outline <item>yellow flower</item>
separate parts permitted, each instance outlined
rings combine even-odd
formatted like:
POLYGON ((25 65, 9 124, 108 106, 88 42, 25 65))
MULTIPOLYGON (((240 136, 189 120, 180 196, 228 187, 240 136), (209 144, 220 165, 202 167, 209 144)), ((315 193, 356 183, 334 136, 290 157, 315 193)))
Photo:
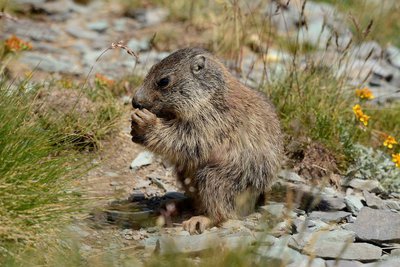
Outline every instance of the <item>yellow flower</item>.
POLYGON ((392 149, 394 147, 392 146, 398 144, 398 143, 394 137, 389 135, 386 138, 386 139, 383 144, 384 146, 390 148, 388 149, 392 149))
POLYGON ((360 89, 356 89, 356 95, 362 99, 366 99, 369 100, 374 99, 374 96, 372 92, 369 88, 365 87, 367 88, 360 89))
POLYGON ((353 112, 354 112, 358 120, 359 119, 366 127, 368 124, 368 122, 370 118, 370 116, 364 114, 362 110, 360 105, 358 104, 356 104, 353 108, 353 112))
POLYGON ((392 154, 392 161, 397 165, 395 166, 400 168, 400 153, 396 153, 398 154, 392 154))

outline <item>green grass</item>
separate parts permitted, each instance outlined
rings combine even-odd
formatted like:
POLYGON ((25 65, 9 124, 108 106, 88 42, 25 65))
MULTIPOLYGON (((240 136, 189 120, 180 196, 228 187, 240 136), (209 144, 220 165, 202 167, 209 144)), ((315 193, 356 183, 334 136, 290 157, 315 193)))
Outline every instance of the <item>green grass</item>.
POLYGON ((344 14, 348 15, 347 22, 356 37, 356 41, 362 41, 363 39, 358 28, 365 28, 373 19, 373 25, 369 34, 369 39, 375 40, 384 46, 391 44, 396 46, 400 46, 400 37, 398 33, 400 30, 400 20, 397 18, 400 11, 400 2, 393 0, 376 1, 376 4, 372 1, 356 0, 317 0, 317 2, 322 2, 331 4, 344 14))
POLYGON ((23 83, 17 86, 10 86, 3 80, 0 84, 0 205, 0 216, 2 220, 0 228, 0 247, 4 247, 9 242, 33 242, 38 234, 45 231, 47 227, 72 210, 76 210, 75 206, 78 200, 75 193, 67 190, 70 186, 69 182, 77 173, 77 168, 82 163, 76 163, 80 156, 72 152, 66 153, 70 149, 71 143, 61 141, 55 129, 46 129, 42 128, 34 111, 35 92, 27 90, 23 83))
MULTIPOLYGON (((73 184, 75 178, 85 173, 88 169, 88 162, 91 158, 90 154, 78 152, 83 149, 99 147, 102 140, 111 133, 118 120, 120 113, 119 108, 114 99, 105 88, 93 87, 87 87, 81 95, 93 100, 93 112, 84 116, 73 108, 68 112, 61 113, 47 107, 39 96, 44 91, 52 91, 54 84, 47 87, 27 81, 15 82, 2 78, 0 82, 0 215, 1 219, 0 232, 0 263, 2 257, 11 255, 25 249, 38 246, 51 235, 64 227, 74 213, 82 209, 82 201, 77 186, 73 184)), ((64 90, 75 90, 80 93, 82 89, 78 87, 64 90)))

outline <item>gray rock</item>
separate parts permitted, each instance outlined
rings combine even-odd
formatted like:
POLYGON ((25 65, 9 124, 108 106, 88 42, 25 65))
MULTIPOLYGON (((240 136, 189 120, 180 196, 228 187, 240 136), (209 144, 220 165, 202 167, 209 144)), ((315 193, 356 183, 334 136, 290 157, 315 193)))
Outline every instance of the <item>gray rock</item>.
MULTIPOLYGON (((286 246, 282 245, 276 245, 272 246, 260 246, 255 253, 263 257, 268 261, 266 262, 271 262, 275 263, 270 266, 285 266, 292 263, 299 262, 303 261, 304 257, 304 256, 297 251, 286 246)), ((265 265, 265 266, 269 266, 270 265, 265 265)))
POLYGON ((156 245, 155 252, 162 255, 170 254, 183 253, 198 253, 204 251, 208 249, 214 248, 222 245, 222 241, 217 233, 202 233, 204 234, 196 235, 180 236, 162 235, 159 239, 156 245))
POLYGON ((362 203, 360 198, 354 195, 350 195, 345 197, 345 203, 347 208, 353 215, 357 215, 360 210, 364 207, 363 203, 362 203))
MULTIPOLYGON (((56 26, 49 25, 45 23, 35 22, 31 20, 19 19, 18 21, 6 20, 4 22, 4 33, 11 34, 15 35, 23 39, 29 38, 34 41, 43 41, 54 42, 60 36, 59 31, 56 26)), ((0 32, 0 37, 2 34, 0 32)))
POLYGON ((126 19, 122 18, 118 18, 120 19, 117 19, 113 21, 114 25, 114 27, 115 31, 122 32, 124 32, 126 30, 126 26, 127 22, 126 19))
POLYGON ((327 42, 332 34, 328 27, 326 25, 323 18, 320 18, 320 19, 310 22, 307 28, 302 28, 299 32, 299 42, 303 43, 307 43, 318 47, 325 47, 327 42))
POLYGON ((326 263, 326 267, 360 267, 364 266, 364 264, 358 261, 340 260, 326 260, 325 263, 326 263))
POLYGON ((293 248, 300 251, 304 249, 307 246, 318 246, 318 244, 328 241, 333 242, 337 242, 350 243, 354 242, 355 238, 355 233, 351 231, 345 230, 341 230, 325 231, 320 231, 311 233, 309 232, 304 232, 292 235, 289 241, 289 247, 293 248))
POLYGON ((84 29, 80 26, 75 24, 69 24, 71 25, 67 25, 66 29, 67 33, 76 38, 81 39, 85 39, 94 40, 98 38, 98 34, 97 33, 92 31, 88 31, 84 29))
POLYGON ((297 261, 290 264, 285 267, 326 267, 325 260, 324 260, 320 258, 315 258, 311 257, 303 256, 303 258, 301 261, 297 261))
POLYGON ((40 53, 34 52, 26 52, 21 55, 20 61, 25 64, 26 64, 32 68, 37 68, 35 69, 41 70, 52 73, 61 72, 59 73, 73 74, 80 73, 77 69, 75 64, 71 61, 67 59, 60 60, 50 55, 45 55, 40 53))
POLYGON ((153 163, 154 159, 154 154, 148 151, 144 151, 140 153, 139 154, 132 162, 130 166, 131 169, 135 170, 143 166, 149 165, 153 163))
POLYGON ((140 245, 141 244, 143 245, 145 250, 152 251, 154 251, 156 248, 157 243, 159 239, 160 238, 155 236, 151 236, 149 237, 144 239, 140 241, 140 245))
POLYGON ((108 22, 104 20, 99 21, 93 22, 88 24, 88 28, 91 30, 101 33, 106 31, 109 26, 108 22))
POLYGON ((385 51, 386 57, 390 64, 397 68, 400 68, 400 49, 396 47, 392 46, 388 46, 385 51))
POLYGON ((305 183, 305 179, 304 179, 297 174, 297 173, 287 170, 283 170, 279 172, 278 177, 279 177, 284 180, 295 183, 305 183))
POLYGON ((321 229, 326 229, 330 226, 328 224, 318 219, 312 220, 308 219, 308 218, 304 220, 297 218, 293 221, 293 222, 296 228, 296 232, 303 232, 307 231, 312 232, 317 231, 321 229))
POLYGON ((165 21, 169 14, 169 10, 162 8, 153 8, 151 9, 135 9, 129 10, 127 11, 127 15, 134 18, 138 21, 145 27, 151 26, 159 24, 164 21, 165 21))
POLYGON ((328 223, 332 222, 336 222, 336 223, 345 221, 347 222, 351 222, 352 220, 351 213, 343 211, 331 211, 327 212, 319 211, 314 211, 309 215, 309 219, 319 219, 325 222, 329 222, 328 223))
POLYGON ((390 199, 388 200, 384 200, 384 204, 387 209, 396 210, 396 211, 400 211, 400 205, 399 201, 394 200, 390 200, 390 199))
POLYGON ((400 214, 391 211, 383 210, 378 210, 365 207, 360 211, 356 220, 354 224, 350 224, 346 226, 346 230, 347 229, 355 232, 358 238, 362 240, 367 240, 373 242, 400 242, 400 214))
POLYGON ((371 208, 378 209, 385 209, 385 204, 383 200, 378 197, 373 193, 369 193, 368 191, 364 190, 363 193, 363 195, 366 201, 367 206, 371 208))
POLYGON ((393 249, 390 254, 390 256, 400 257, 400 249, 393 249))
POLYGON ((383 51, 381 47, 377 42, 373 41, 368 41, 370 42, 364 42, 360 45, 354 47, 353 50, 354 55, 359 58, 363 60, 367 59, 368 57, 376 59, 381 57, 383 51))
POLYGON ((343 197, 333 197, 322 195, 322 200, 326 202, 329 208, 329 210, 342 210, 346 207, 345 200, 343 197))
POLYGON ((134 39, 129 40, 129 41, 127 44, 127 46, 131 49, 136 52, 144 51, 148 51, 150 48, 149 40, 146 38, 142 38, 144 39, 139 40, 132 38, 134 39))
POLYGON ((364 264, 363 267, 396 267, 400 266, 400 258, 394 257, 396 258, 391 258, 377 262, 369 263, 364 264))
POLYGON ((297 216, 295 212, 292 211, 287 209, 283 203, 270 203, 270 204, 259 207, 260 211, 264 211, 273 216, 277 218, 282 218, 288 216, 293 218, 297 216))
POLYGON ((246 247, 256 242, 256 240, 254 236, 247 230, 248 231, 242 231, 222 236, 222 240, 223 246, 229 249, 236 249, 246 247))
POLYGON ((336 258, 348 260, 367 261, 371 261, 375 260, 380 259, 382 253, 382 249, 376 246, 366 243, 357 243, 341 242, 326 241, 322 242, 318 242, 315 246, 306 246, 302 251, 307 254, 312 255, 326 259, 336 259, 336 258))
POLYGON ((367 180, 357 179, 353 179, 349 182, 349 186, 353 188, 358 189, 363 191, 364 190, 369 191, 367 192, 379 193, 383 191, 383 189, 379 181, 375 180, 367 180))
POLYGON ((275 237, 272 235, 268 234, 264 232, 255 232, 254 234, 257 244, 266 245, 273 245, 278 242, 279 239, 275 237))

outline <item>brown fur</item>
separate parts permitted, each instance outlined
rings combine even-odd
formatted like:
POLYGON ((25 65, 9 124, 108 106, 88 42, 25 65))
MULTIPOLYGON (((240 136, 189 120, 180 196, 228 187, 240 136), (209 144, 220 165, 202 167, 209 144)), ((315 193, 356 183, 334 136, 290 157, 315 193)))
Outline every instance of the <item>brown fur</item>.
POLYGON ((207 51, 197 48, 186 48, 175 52, 151 68, 142 85, 136 93, 132 101, 134 108, 151 111, 133 114, 132 131, 132 140, 142 144, 150 150, 165 157, 175 165, 177 176, 184 186, 185 190, 197 201, 198 212, 209 217, 214 224, 237 216, 243 203, 251 203, 252 207, 261 194, 268 190, 280 166, 282 147, 282 137, 278 119, 272 105, 262 94, 248 88, 235 79, 217 59, 207 51), (170 77, 168 85, 160 87, 160 79, 170 77))

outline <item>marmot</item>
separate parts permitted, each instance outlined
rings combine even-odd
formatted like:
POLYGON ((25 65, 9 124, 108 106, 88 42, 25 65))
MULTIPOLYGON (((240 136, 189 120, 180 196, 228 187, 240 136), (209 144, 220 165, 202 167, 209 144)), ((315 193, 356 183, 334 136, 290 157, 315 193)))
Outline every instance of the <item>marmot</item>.
POLYGON ((249 207, 254 207, 258 199, 270 187, 280 167, 282 148, 282 136, 278 119, 273 106, 264 95, 243 85, 229 72, 219 60, 206 50, 199 48, 184 48, 173 53, 151 68, 142 85, 135 93, 131 103, 135 109, 131 116, 132 120, 131 128, 132 141, 141 144, 150 150, 168 159, 175 167, 177 177, 186 191, 195 201, 198 215, 191 218, 183 223, 183 227, 191 233, 200 231, 246 212, 249 207))

